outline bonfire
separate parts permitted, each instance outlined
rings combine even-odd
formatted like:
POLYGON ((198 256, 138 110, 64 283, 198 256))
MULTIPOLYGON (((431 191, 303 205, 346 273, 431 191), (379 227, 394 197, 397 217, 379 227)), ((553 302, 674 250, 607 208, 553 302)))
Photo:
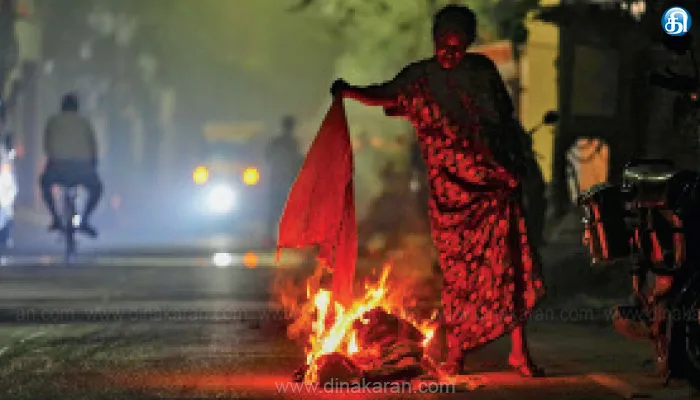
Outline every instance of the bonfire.
POLYGON ((436 370, 433 362, 426 354, 425 350, 433 338, 437 327, 435 319, 436 313, 422 321, 408 312, 400 296, 390 296, 392 289, 387 281, 392 267, 386 264, 376 282, 365 282, 363 295, 346 307, 335 301, 331 291, 321 288, 318 279, 308 279, 306 289, 307 303, 299 310, 303 315, 292 328, 298 336, 303 330, 307 336, 306 363, 295 372, 294 380, 307 383, 350 382, 361 380, 380 382, 415 379, 424 376, 435 376, 436 370))
POLYGON ((285 309, 297 318, 288 328, 289 337, 297 339, 303 338, 306 345, 306 363, 295 372, 295 380, 307 383, 338 383, 360 381, 382 382, 414 379, 424 374, 437 375, 437 371, 425 350, 435 335, 436 327, 435 314, 424 319, 412 317, 405 298, 391 297, 402 290, 389 289, 387 279, 391 269, 388 265, 384 267, 378 280, 373 283, 367 282, 361 295, 352 300, 352 293, 358 293, 352 285, 356 282, 357 234, 353 177, 354 164, 350 136, 342 97, 336 96, 311 146, 287 199, 278 230, 278 250, 286 248, 316 248, 322 264, 307 281, 306 295, 303 299, 299 292, 300 287, 291 282, 278 282, 276 290, 285 309), (331 259, 333 267, 332 286, 337 293, 327 290, 328 285, 322 285, 324 267, 331 259))

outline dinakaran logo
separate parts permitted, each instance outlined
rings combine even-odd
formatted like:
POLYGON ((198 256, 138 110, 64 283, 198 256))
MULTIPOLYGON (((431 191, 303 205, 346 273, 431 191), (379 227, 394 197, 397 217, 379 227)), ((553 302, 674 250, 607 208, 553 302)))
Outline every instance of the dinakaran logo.
POLYGON ((682 36, 687 34, 692 25, 692 20, 691 16, 687 10, 681 7, 671 7, 662 15, 662 28, 669 36, 682 36))

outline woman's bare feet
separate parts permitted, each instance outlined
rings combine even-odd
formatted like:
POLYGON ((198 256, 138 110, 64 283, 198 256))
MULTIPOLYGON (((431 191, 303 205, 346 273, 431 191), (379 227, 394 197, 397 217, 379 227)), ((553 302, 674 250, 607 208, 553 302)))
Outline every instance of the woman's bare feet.
POLYGON ((441 379, 447 377, 454 377, 463 374, 464 370, 464 352, 458 349, 450 348, 445 361, 440 364, 438 368, 438 373, 441 379))
POLYGON ((525 328, 524 323, 515 327, 511 334, 511 351, 508 360, 510 366, 523 377, 541 377, 545 376, 544 370, 535 365, 530 356, 528 348, 528 344, 525 332, 525 328))
POLYGON ((435 377, 438 382, 442 384, 454 384, 458 383, 463 373, 463 368, 461 363, 451 362, 443 362, 437 368, 435 377))
POLYGON ((461 363, 456 362, 444 362, 440 364, 438 370, 439 374, 445 376, 450 376, 459 375, 463 373, 463 368, 461 363))
POLYGON ((528 378, 545 377, 545 371, 534 363, 529 356, 523 355, 517 355, 511 354, 508 359, 508 364, 517 372, 522 376, 528 378))

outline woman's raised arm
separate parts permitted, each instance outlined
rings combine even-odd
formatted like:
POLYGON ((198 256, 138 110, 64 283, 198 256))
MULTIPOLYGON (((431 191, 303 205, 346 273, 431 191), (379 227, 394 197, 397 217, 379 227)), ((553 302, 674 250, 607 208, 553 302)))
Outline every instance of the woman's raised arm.
POLYGON ((386 93, 387 91, 383 84, 378 85, 364 86, 365 87, 349 85, 342 92, 344 98, 351 98, 369 106, 379 106, 387 108, 393 108, 397 106, 398 100, 398 96, 392 96, 391 93, 386 93))
POLYGON ((392 79, 383 83, 366 86, 359 86, 351 85, 342 80, 337 80, 334 84, 332 90, 333 94, 339 94, 346 98, 351 98, 369 106, 379 106, 387 108, 394 108, 398 107, 399 95, 417 76, 416 62, 407 66, 392 79))

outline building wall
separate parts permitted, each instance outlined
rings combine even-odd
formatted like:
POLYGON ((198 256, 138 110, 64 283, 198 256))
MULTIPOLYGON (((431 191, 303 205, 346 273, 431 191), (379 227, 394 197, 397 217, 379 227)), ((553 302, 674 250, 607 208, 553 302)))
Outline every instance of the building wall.
MULTIPOLYGON (((559 53, 559 28, 555 25, 528 18, 527 25, 529 36, 528 41, 524 48, 521 66, 522 91, 521 96, 521 118, 526 129, 533 127, 541 121, 543 116, 548 110, 559 110, 558 97, 558 82, 557 61, 559 53)), ((545 126, 540 129, 533 139, 534 147, 539 156, 540 165, 546 182, 550 182, 552 178, 552 167, 554 144, 554 127, 545 126)), ((559 0, 541 0, 539 5, 548 6, 559 4, 559 0)))

